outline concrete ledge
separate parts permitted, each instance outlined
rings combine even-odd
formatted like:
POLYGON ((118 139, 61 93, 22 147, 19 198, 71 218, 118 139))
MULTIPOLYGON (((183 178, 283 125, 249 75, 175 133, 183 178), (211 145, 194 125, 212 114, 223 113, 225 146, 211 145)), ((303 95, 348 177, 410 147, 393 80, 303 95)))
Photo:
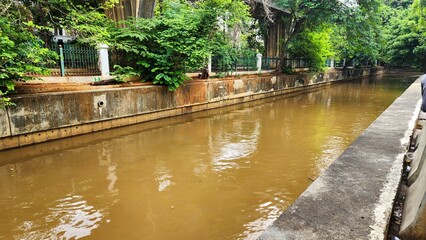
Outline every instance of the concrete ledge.
POLYGON ((388 223, 391 215, 393 203, 401 177, 404 154, 408 146, 409 138, 418 115, 420 104, 420 84, 417 80, 350 145, 348 149, 268 228, 259 238, 263 240, 272 239, 385 239, 388 223))

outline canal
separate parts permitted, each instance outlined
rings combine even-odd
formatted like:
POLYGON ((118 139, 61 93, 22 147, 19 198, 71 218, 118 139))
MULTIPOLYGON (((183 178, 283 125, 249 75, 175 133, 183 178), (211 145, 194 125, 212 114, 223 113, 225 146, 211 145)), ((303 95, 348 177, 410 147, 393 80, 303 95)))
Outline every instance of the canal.
POLYGON ((415 78, 385 75, 381 77, 337 84, 305 93, 279 97, 126 127, 0 152, 0 239, 76 239, 84 237, 88 239, 255 239, 275 219, 343 152, 346 147, 407 88, 415 78))

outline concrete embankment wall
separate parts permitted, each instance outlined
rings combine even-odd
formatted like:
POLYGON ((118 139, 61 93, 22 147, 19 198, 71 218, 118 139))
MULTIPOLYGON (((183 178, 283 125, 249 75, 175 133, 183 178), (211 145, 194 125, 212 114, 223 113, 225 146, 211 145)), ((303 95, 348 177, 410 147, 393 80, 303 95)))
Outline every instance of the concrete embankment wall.
POLYGON ((0 150, 12 148, 103 130, 168 117, 220 107, 293 92, 307 90, 337 81, 348 80, 364 76, 376 75, 383 73, 383 68, 362 69, 332 70, 324 74, 309 75, 254 76, 229 79, 205 80, 196 80, 189 82, 174 92, 168 91, 166 87, 151 85, 147 86, 129 87, 82 91, 28 94, 13 96, 12 100, 16 105, 0 110, 0 150))
MULTIPOLYGON (((421 100, 419 79, 417 80, 351 144, 319 178, 259 237, 260 240, 272 239, 385 239, 394 201, 402 175, 404 156, 409 145, 410 137, 419 113, 421 100)), ((423 185, 414 197, 413 204, 409 208, 416 214, 424 194, 424 176, 424 172, 420 174, 423 178, 417 185, 423 185)), ((412 186, 416 184, 419 179, 412 186)))

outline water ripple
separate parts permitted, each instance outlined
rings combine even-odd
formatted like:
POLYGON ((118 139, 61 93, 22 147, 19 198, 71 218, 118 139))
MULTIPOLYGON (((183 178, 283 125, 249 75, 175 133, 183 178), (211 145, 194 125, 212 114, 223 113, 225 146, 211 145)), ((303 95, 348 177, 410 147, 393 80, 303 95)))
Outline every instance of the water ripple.
POLYGON ((49 214, 43 219, 39 219, 32 221, 25 221, 17 228, 24 234, 16 235, 14 239, 71 239, 73 238, 78 239, 90 235, 92 230, 98 227, 103 217, 103 214, 93 206, 89 205, 87 201, 84 200, 82 196, 70 196, 60 199, 54 202, 54 206, 48 208, 49 214), (44 227, 46 223, 51 223, 50 227, 44 227))

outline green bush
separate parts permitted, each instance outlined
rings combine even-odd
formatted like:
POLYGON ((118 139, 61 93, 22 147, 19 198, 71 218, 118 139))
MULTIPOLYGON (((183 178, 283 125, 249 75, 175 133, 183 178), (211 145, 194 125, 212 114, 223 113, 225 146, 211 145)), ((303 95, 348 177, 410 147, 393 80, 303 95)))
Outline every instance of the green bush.
POLYGON ((26 81, 33 78, 26 76, 30 73, 37 74, 46 74, 48 70, 42 67, 45 64, 49 63, 51 59, 57 58, 56 54, 46 48, 42 47, 43 42, 33 34, 37 27, 31 21, 27 21, 26 10, 24 6, 14 3, 12 3, 4 15, 0 15, 0 106, 8 105, 12 104, 6 94, 14 90, 15 85, 14 80, 26 81))
POLYGON ((289 53, 292 58, 305 58, 310 60, 311 62, 310 70, 315 71, 323 71, 326 66, 326 62, 327 58, 331 58, 334 54, 332 44, 330 38, 331 29, 324 27, 314 31, 306 29, 295 37, 290 43, 288 49, 289 53))
POLYGON ((139 73, 142 79, 158 84, 166 85, 171 92, 184 83, 188 78, 185 73, 187 69, 198 69, 206 65, 208 57, 212 52, 229 55, 229 42, 218 28, 217 22, 221 15, 226 13, 227 25, 232 26, 248 16, 248 7, 240 0, 207 0, 191 4, 187 2, 164 1, 161 10, 153 19, 130 19, 122 23, 126 28, 116 28, 111 34, 113 47, 119 51, 125 52, 128 59, 134 63, 131 71, 139 73))

